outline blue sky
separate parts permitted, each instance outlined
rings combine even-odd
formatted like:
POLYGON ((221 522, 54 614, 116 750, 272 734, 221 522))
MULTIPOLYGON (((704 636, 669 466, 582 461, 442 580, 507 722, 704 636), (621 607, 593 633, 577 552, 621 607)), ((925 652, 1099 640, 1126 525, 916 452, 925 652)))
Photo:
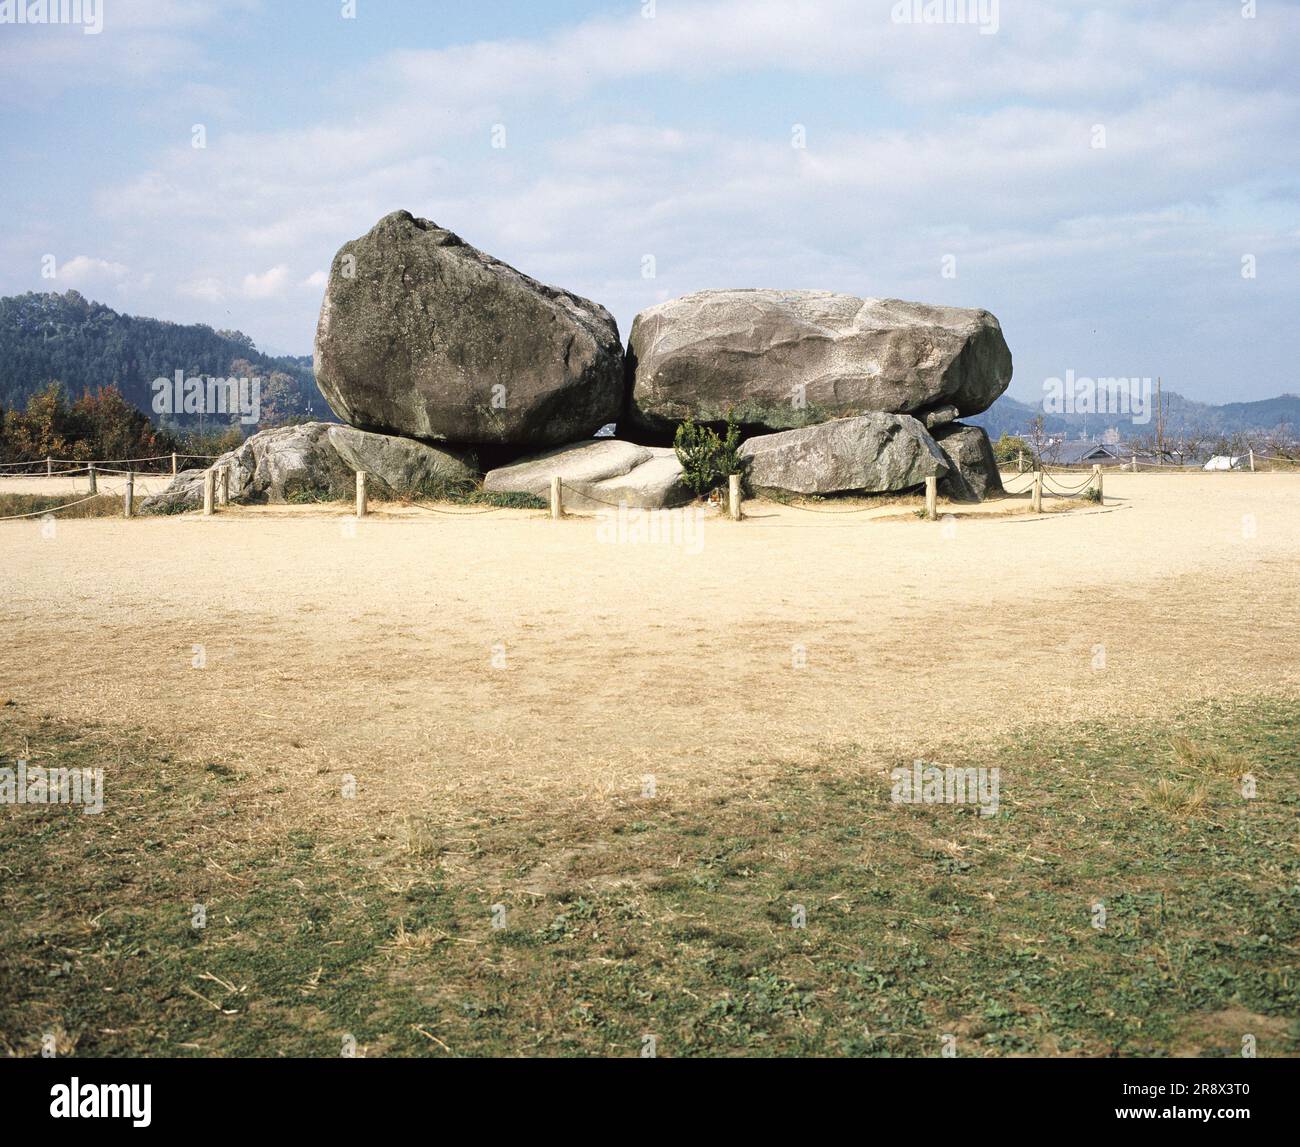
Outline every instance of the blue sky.
POLYGON ((309 353, 328 264, 337 248, 395 208, 426 216, 534 276, 600 301, 613 311, 625 336, 638 309, 697 289, 736 286, 820 288, 989 308, 1000 318, 1017 362, 1011 394, 1034 401, 1049 376, 1150 376, 1191 397, 1220 403, 1300 390, 1295 363, 1300 276, 1300 5, 1276 0, 1139 3, 1000 0, 993 23, 902 22, 894 0, 481 0, 477 4, 355 0, 355 18, 344 18, 344 0, 103 0, 103 30, 0 23, 0 161, 8 178, 0 251, 0 293, 75 288, 124 312, 242 329, 268 350, 309 353), (207 147, 192 147, 194 125, 203 125, 207 147), (494 125, 504 125, 506 147, 492 147, 494 125))

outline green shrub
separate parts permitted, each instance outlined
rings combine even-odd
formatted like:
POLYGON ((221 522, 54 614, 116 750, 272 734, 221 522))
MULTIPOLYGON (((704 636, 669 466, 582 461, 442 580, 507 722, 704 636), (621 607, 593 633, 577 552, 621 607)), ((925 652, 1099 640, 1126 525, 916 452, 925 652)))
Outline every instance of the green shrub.
POLYGON ((1031 468, 1036 456, 1032 443, 1020 436, 1003 433, 999 439, 992 443, 994 457, 998 464, 1003 466, 1016 463, 1021 457, 1031 468))
POLYGON ((729 411, 725 437, 721 437, 710 426, 697 424, 689 418, 678 426, 674 439, 674 448, 684 470, 683 481, 697 496, 706 495, 725 481, 729 475, 743 473, 744 463, 738 454, 741 442, 740 429, 733 412, 729 411))

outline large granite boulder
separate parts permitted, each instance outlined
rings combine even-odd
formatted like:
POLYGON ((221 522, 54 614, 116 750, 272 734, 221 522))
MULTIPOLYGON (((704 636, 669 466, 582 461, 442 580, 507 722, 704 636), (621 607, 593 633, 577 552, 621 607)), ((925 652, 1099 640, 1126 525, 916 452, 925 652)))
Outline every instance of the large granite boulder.
POLYGON ((355 474, 345 466, 329 442, 329 423, 312 422, 263 431, 246 439, 239 447, 217 459, 213 466, 230 466, 230 490, 232 499, 281 503, 322 498, 346 497, 349 490, 355 488, 355 474))
POLYGON ((755 489, 775 489, 804 494, 827 494, 846 491, 897 492, 922 484, 928 476, 946 476, 950 466, 931 436, 914 417, 877 413, 825 422, 818 425, 751 438, 742 444, 739 456, 747 461, 748 483, 755 489))
POLYGON ((956 501, 977 502, 1003 492, 999 471, 988 435, 982 427, 957 423, 950 423, 932 430, 935 440, 950 465, 949 473, 939 482, 939 492, 956 501))
POLYGON ((563 496, 566 509, 598 510, 625 503, 629 508, 660 509, 681 505, 691 500, 691 492, 681 481, 683 469, 673 449, 641 446, 614 439, 604 438, 559 448, 488 472, 482 487, 490 492, 522 492, 548 499, 552 475, 560 475, 565 487, 563 496))
POLYGON ((204 470, 200 469, 180 471, 164 490, 143 499, 139 502, 139 512, 143 514, 168 514, 182 512, 202 507, 204 470))
POLYGON ((316 381, 333 410, 343 421, 363 429, 434 441, 548 446, 589 436, 620 414, 624 397, 623 352, 615 320, 603 307, 567 292, 544 285, 475 248, 436 224, 400 210, 383 218, 364 237, 345 244, 334 258, 314 342, 316 381))
MULTIPOLYGON (((376 497, 430 494, 473 482, 476 476, 470 460, 454 452, 419 442, 325 423, 314 422, 262 431, 214 461, 213 467, 229 467, 231 500, 276 503, 353 497, 356 470, 368 471, 368 491, 376 497)), ((141 502, 142 513, 167 513, 202 505, 203 470, 181 472, 166 490, 141 502)))
POLYGON ((367 471, 369 487, 382 497, 386 493, 407 495, 437 493, 450 487, 467 486, 478 478, 471 454, 438 447, 406 438, 362 431, 350 426, 330 425, 328 431, 329 444, 349 471, 367 471))
POLYGON ((646 309, 633 322, 627 363, 632 382, 626 431, 650 441, 667 435, 685 417, 714 422, 724 421, 730 408, 746 426, 782 430, 870 412, 936 414, 937 420, 982 412, 1009 386, 1013 363, 998 321, 990 312, 884 299, 864 299, 825 291, 713 290, 690 295, 646 309))

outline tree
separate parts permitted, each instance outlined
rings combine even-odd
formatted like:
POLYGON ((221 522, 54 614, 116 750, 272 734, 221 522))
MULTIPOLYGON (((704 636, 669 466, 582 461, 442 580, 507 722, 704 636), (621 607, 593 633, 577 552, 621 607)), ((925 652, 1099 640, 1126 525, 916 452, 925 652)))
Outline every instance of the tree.
POLYGON ((1024 437, 1017 435, 1010 435, 1004 432, 998 440, 992 444, 995 460, 1001 465, 1019 462, 1023 457, 1032 462, 1034 455, 1033 446, 1024 437))
POLYGON ((305 418, 306 402, 300 387, 292 377, 280 371, 272 371, 260 387, 260 426, 265 427, 281 426, 305 418))
POLYGON ((130 405, 115 387, 99 387, 94 395, 87 393, 69 405, 62 384, 54 381, 30 398, 24 411, 8 410, 0 430, 0 456, 12 461, 37 461, 49 457, 78 461, 136 459, 169 453, 177 447, 170 435, 154 428, 146 414, 130 405))
POLYGON ((689 418, 679 425, 674 437, 674 447, 684 471, 683 481, 698 497, 709 493, 730 475, 743 472, 744 463, 739 455, 740 441, 740 429, 733 412, 729 410, 724 438, 707 425, 699 425, 689 418))
POLYGON ((170 435, 153 427, 147 415, 129 404, 116 386, 98 387, 94 396, 86 391, 72 408, 73 421, 91 459, 141 459, 171 452, 176 444, 170 435))
POLYGON ((1175 436, 1166 436, 1166 453, 1181 466, 1199 460, 1205 453, 1205 447, 1212 440, 1212 435, 1204 429, 1194 426, 1182 425, 1175 436))
POLYGON ((1048 445, 1048 439, 1046 433, 1044 416, 1040 413, 1030 423, 1027 430, 1032 444, 1033 458, 1041 462, 1045 449, 1048 445))
POLYGON ((12 456, 10 460, 34 461, 49 457, 83 460, 91 457, 88 446, 82 441, 81 426, 68 404, 61 382, 49 382, 44 388, 31 396, 24 412, 10 410, 6 416, 5 435, 12 456))

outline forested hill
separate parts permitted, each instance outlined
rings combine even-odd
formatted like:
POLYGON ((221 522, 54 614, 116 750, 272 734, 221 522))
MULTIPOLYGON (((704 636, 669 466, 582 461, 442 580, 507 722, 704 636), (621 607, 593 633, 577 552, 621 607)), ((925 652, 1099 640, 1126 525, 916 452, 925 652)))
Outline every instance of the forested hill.
MULTIPOLYGON (((0 409, 24 409, 30 395, 59 380, 72 400, 101 386, 116 385, 128 403, 152 415, 153 379, 172 376, 179 370, 190 376, 261 376, 262 426, 306 416, 335 420, 316 386, 310 356, 272 356, 261 353, 244 333, 120 314, 71 290, 64 294, 34 293, 0 298, 0 409)), ((1165 391, 1166 427, 1171 433, 1193 430, 1220 435, 1287 428, 1300 431, 1300 397, 1290 394, 1262 401, 1214 405, 1187 400, 1169 389, 1165 391)), ((1096 437, 1113 425, 1125 436, 1152 432, 1151 425, 1134 426, 1129 418, 1091 414, 1045 415, 1043 431, 1074 436, 1087 432, 1096 437)), ((1003 433, 1023 434, 1043 407, 1004 396, 989 411, 968 420, 984 426, 995 439, 1003 433)), ((172 415, 166 421, 186 428, 197 422, 196 416, 172 415)))
POLYGON ((237 331, 219 331, 202 324, 188 325, 120 314, 71 290, 64 294, 36 293, 0 298, 0 408, 23 408, 29 396, 51 381, 60 381, 72 399, 101 386, 116 385, 129 403, 150 413, 154 379, 184 371, 186 375, 245 376, 251 371, 262 378, 263 405, 269 401, 282 416, 305 415, 333 419, 316 386, 309 356, 271 356, 260 353, 249 337, 237 331))

